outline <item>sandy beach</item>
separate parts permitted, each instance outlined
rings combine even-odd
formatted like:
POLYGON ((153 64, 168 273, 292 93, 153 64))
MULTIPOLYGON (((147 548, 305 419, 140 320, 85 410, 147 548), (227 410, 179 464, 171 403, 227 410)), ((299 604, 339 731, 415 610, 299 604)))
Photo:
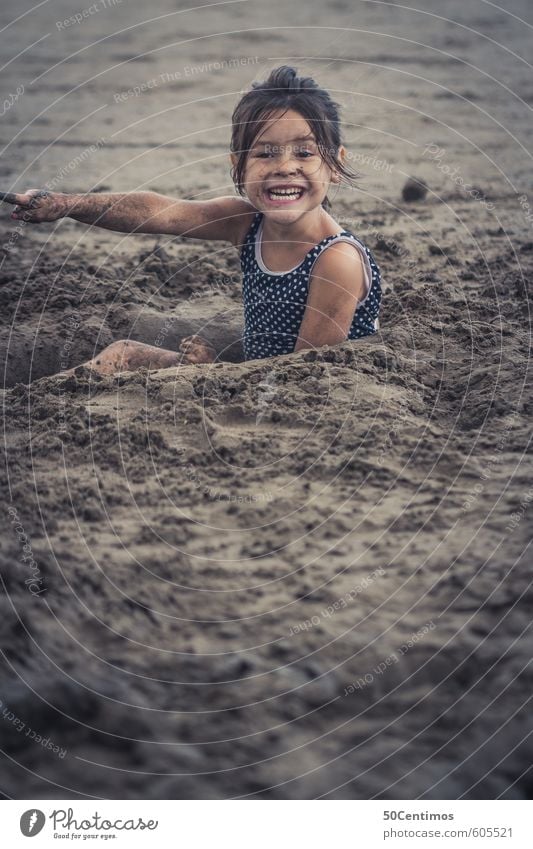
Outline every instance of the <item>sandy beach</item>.
POLYGON ((533 269, 532 82, 528 60, 533 14, 526 0, 495 4, 425 1, 419 11, 382 2, 231 2, 212 5, 98 1, 90 10, 57 0, 38 6, 7 0, 0 13, 3 90, 0 173, 5 192, 40 187, 66 192, 155 190, 176 197, 204 199, 233 193, 228 159, 232 109, 251 82, 283 62, 315 77, 341 105, 350 163, 363 173, 357 188, 332 192, 333 216, 371 247, 382 273, 381 331, 365 339, 270 359, 242 362, 242 296, 238 253, 229 243, 115 233, 67 220, 36 226, 14 222, 4 204, 0 221, 1 344, 4 404, 1 577, 0 795, 16 799, 526 799, 532 796, 531 635, 531 429, 530 300, 533 269), (56 376, 116 339, 129 338, 174 349, 193 331, 210 338, 220 355, 216 363, 103 377, 83 368, 69 376, 56 376), (427 182, 425 198, 405 201, 401 191, 409 177, 427 182))

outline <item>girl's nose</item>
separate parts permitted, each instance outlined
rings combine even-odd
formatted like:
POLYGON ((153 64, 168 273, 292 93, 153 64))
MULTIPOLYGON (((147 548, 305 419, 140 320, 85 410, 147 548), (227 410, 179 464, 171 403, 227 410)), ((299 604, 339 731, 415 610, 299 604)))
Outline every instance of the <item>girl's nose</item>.
POLYGON ((293 150, 286 150, 280 154, 276 162, 275 171, 277 174, 296 173, 299 169, 299 163, 293 150))
POLYGON ((291 158, 286 158, 286 159, 278 163, 275 170, 277 174, 296 173, 299 169, 299 167, 295 160, 291 158))

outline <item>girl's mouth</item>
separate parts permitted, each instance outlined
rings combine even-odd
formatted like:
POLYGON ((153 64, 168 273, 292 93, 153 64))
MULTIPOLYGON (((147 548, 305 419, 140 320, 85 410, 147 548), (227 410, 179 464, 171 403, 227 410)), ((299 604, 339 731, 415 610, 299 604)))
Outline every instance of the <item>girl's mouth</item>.
POLYGON ((294 186, 295 187, 278 187, 267 189, 264 192, 265 196, 269 202, 278 205, 288 205, 296 202, 302 197, 305 191, 303 188, 294 186))

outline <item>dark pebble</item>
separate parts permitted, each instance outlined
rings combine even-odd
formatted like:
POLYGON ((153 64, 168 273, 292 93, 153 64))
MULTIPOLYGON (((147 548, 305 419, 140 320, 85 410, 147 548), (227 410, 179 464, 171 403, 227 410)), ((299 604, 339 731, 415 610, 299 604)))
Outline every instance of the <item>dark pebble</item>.
POLYGON ((424 180, 410 177, 406 182, 402 190, 402 196, 404 200, 408 202, 422 200, 426 197, 428 187, 424 180))

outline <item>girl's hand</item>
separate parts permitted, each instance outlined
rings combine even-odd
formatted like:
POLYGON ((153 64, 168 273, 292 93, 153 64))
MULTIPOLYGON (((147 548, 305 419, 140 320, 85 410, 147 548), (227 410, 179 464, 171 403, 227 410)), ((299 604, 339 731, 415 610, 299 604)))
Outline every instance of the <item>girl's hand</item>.
POLYGON ((46 190, 33 189, 22 193, 8 193, 0 194, 0 199, 16 205, 11 215, 13 219, 34 223, 50 222, 66 216, 72 204, 70 196, 63 193, 57 193, 46 190))
POLYGON ((210 363, 215 361, 216 357, 216 352, 214 348, 209 342, 199 335, 195 335, 185 338, 180 342, 179 350, 186 355, 186 363, 210 363))

